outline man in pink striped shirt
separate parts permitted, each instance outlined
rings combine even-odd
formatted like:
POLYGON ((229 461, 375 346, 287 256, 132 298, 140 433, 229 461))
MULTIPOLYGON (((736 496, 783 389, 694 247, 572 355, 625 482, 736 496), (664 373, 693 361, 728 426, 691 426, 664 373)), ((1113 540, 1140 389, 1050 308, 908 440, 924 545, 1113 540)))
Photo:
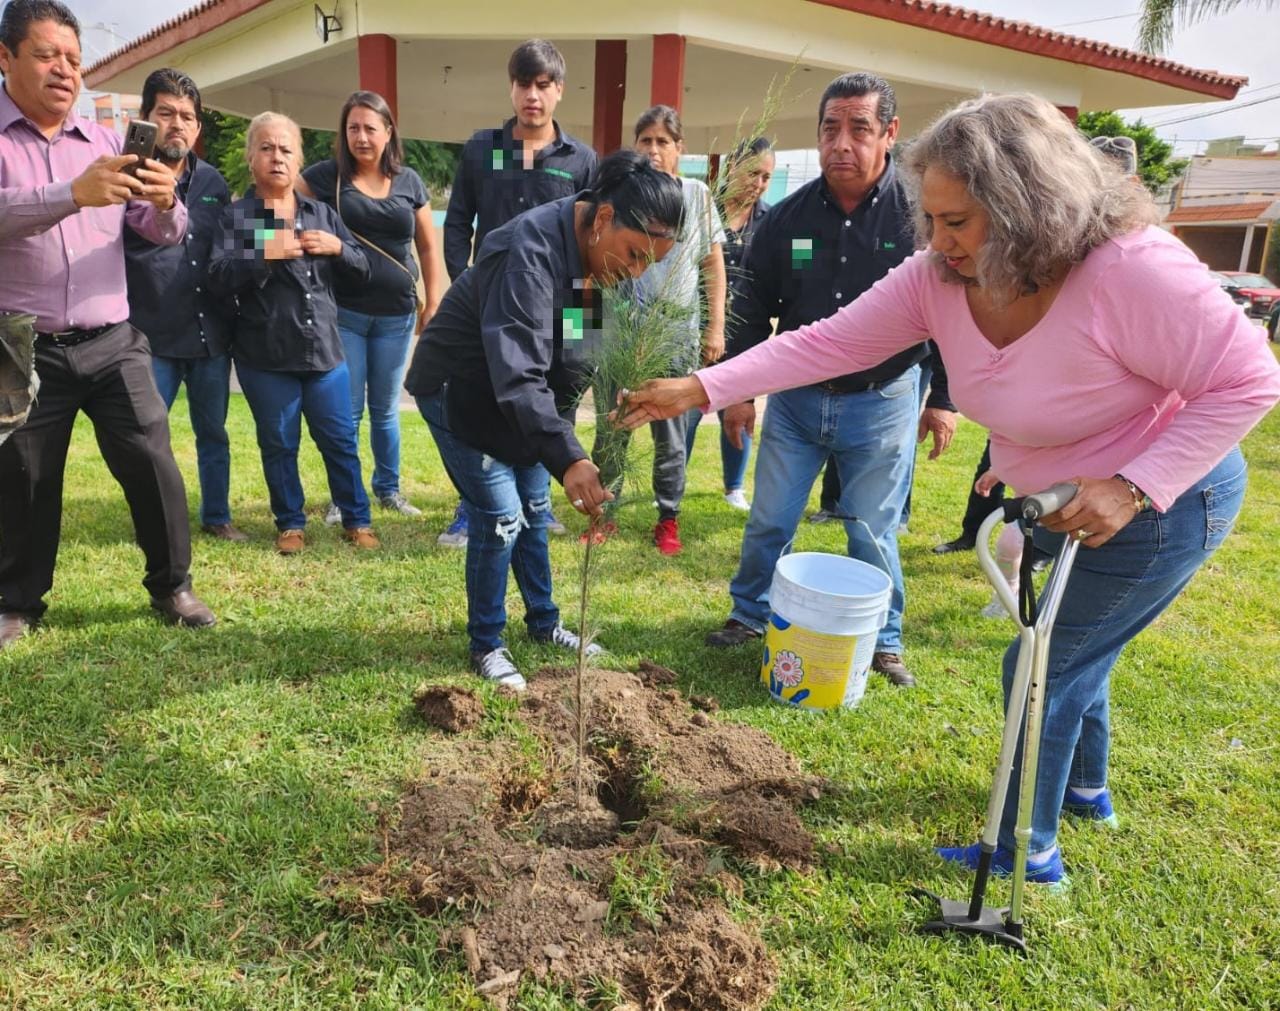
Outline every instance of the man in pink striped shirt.
POLYGON ((186 230, 186 210, 174 197, 175 177, 150 158, 131 175, 121 171, 138 159, 122 155, 119 136, 74 112, 81 82, 78 20, 57 0, 10 0, 0 18, 0 213, 0 309, 36 315, 36 368, 42 382, 39 398, 25 425, 0 447, 0 650, 26 634, 41 617, 52 581, 60 534, 63 473, 74 422, 81 409, 91 418, 106 463, 125 491, 147 567, 144 581, 153 605, 168 621, 194 627, 212 626, 215 616, 191 591, 190 538, 185 489, 170 447, 167 413, 155 386, 146 337, 128 324, 123 242, 125 224, 155 243, 177 244, 186 230))

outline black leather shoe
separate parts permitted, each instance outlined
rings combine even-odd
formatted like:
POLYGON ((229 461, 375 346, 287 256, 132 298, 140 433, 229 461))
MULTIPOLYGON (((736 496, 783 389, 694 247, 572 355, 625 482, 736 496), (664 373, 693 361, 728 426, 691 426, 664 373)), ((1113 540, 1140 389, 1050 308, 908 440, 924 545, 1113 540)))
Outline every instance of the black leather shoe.
POLYGON ((161 613, 167 622, 193 628, 209 627, 216 623, 216 616, 190 589, 177 592, 169 598, 152 598, 151 605, 154 609, 161 613))
POLYGON ((250 537, 229 522, 222 524, 206 524, 201 527, 203 532, 216 538, 232 542, 248 542, 250 537))
POLYGON ((728 619, 723 627, 708 634, 705 639, 706 645, 714 647, 727 647, 736 646, 761 637, 761 633, 734 619, 728 619))
POLYGON ((907 688, 915 686, 916 680, 914 676, 903 663, 900 655, 887 652, 875 652, 873 658, 871 668, 877 672, 885 675, 892 684, 899 687, 907 688))
POLYGON ((32 618, 17 612, 2 612, 0 616, 0 651, 31 632, 34 628, 35 622, 32 618))
POLYGON ((976 539, 963 534, 953 540, 936 545, 932 550, 933 553, 941 555, 963 551, 973 550, 975 547, 976 539))

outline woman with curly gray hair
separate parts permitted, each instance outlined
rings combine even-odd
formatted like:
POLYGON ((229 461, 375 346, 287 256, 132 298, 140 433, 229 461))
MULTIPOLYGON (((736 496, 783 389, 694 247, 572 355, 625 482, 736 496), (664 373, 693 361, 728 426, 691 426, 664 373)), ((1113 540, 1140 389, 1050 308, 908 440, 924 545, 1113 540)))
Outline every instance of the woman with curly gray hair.
MULTIPOLYGON (((1055 839, 1062 810, 1114 825, 1116 820, 1107 784, 1110 673, 1125 645, 1163 611, 1228 534, 1243 499, 1247 471, 1237 443, 1280 397, 1280 367, 1252 327, 1183 243, 1154 226, 1155 211, 1147 194, 1089 145, 1053 105, 1033 95, 974 98, 945 113, 911 146, 903 161, 920 183, 918 222, 922 250, 832 317, 771 339, 730 361, 681 379, 656 381, 630 394, 622 423, 630 427, 700 406, 709 410, 865 368, 927 337, 936 340, 947 367, 952 397, 965 415, 991 430, 992 474, 1026 494, 1069 479, 1079 490, 1069 505, 1044 518, 1039 546, 1051 551, 1067 535, 1089 548, 1074 564, 1051 642, 1038 786, 1033 811, 1028 880, 1053 884, 1066 876, 1055 839)), ((1018 775, 1014 772, 993 867, 1006 873, 1012 868, 1018 775)), ((975 867, 980 846, 939 849, 944 859, 975 867)), ((1006 697, 1018 654, 1016 640, 1004 657, 1006 697)))

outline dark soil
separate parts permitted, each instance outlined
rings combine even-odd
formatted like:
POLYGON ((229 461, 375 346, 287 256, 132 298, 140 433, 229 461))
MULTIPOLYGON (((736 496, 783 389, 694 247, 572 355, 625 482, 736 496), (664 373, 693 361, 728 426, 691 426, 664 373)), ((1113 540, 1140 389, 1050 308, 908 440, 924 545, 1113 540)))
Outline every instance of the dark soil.
POLYGON ((468 689, 454 686, 429 686, 417 691, 414 700, 415 708, 425 721, 432 726, 450 733, 460 733, 479 725, 485 714, 484 703, 476 694, 468 689))
MULTIPOLYGON (((504 1008, 523 977, 568 983, 586 997, 605 979, 620 987, 634 1007, 652 1011, 740 1011, 762 1007, 774 990, 777 969, 754 928, 733 919, 722 897, 743 890, 732 868, 805 868, 813 855, 813 841, 796 812, 801 803, 820 796, 821 782, 802 776, 795 760, 757 729, 719 722, 670 687, 666 669, 647 664, 641 676, 613 671, 591 671, 586 790, 576 793, 572 672, 554 669, 538 672, 521 701, 521 717, 543 747, 535 763, 507 736, 485 741, 466 735, 435 743, 431 777, 412 785, 400 801, 398 824, 383 839, 384 859, 335 884, 334 893, 353 915, 393 897, 409 901, 426 914, 455 911, 445 942, 464 959, 482 995, 504 1008)), ((484 708, 478 697, 456 687, 421 693, 417 706, 431 723, 456 732, 484 708)))

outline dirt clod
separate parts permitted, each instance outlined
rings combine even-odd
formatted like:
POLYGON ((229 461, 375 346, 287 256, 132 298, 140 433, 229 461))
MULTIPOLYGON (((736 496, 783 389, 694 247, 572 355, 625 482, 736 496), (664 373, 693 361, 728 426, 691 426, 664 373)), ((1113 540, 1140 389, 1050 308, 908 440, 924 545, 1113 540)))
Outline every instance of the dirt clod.
MULTIPOLYGON (((742 882, 731 866, 804 869, 814 857, 814 841, 798 816, 799 806, 821 795, 822 782, 802 775, 794 759, 758 729, 713 720, 672 688, 676 673, 646 662, 637 674, 592 670, 586 758, 581 770, 575 763, 576 720, 572 708, 573 673, 549 668, 538 673, 520 702, 520 717, 539 745, 533 749, 511 737, 434 739, 430 759, 434 774, 411 786, 401 799, 399 823, 387 833, 383 862, 335 882, 335 892, 359 894, 362 910, 399 895, 429 915, 448 908, 464 914, 468 926, 452 932, 446 942, 460 949, 478 991, 496 1007, 506 1007, 523 975, 576 987, 584 997, 603 979, 616 982, 629 1007, 652 1011, 756 1011, 773 994, 777 969, 755 930, 732 919, 721 896, 742 895, 742 882)), ((419 693, 416 703, 429 721, 458 735, 456 717, 438 723, 434 714, 469 712, 468 698, 483 712, 481 701, 461 688, 419 693)))
POLYGON ((484 703, 476 693, 466 688, 444 685, 434 685, 421 688, 415 693, 414 702, 416 710, 428 724, 449 733, 462 733, 481 723, 485 713, 484 703))

